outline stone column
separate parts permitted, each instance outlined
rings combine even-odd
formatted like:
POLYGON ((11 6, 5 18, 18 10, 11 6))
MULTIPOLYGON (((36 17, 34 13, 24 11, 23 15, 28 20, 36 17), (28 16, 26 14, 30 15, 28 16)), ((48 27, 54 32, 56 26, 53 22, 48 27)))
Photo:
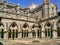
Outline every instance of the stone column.
POLYGON ((57 38, 57 29, 56 22, 54 22, 53 33, 53 38, 57 38))
POLYGON ((45 36, 45 29, 43 24, 42 26, 42 38, 46 37, 45 36))
POLYGON ((34 28, 34 29, 36 33, 36 40, 37 38, 37 27, 34 28))
POLYGON ((19 31, 18 35, 18 39, 21 39, 22 37, 22 31, 21 24, 17 26, 19 26, 19 28, 18 33, 19 31))
POLYGON ((28 38, 31 38, 31 33, 29 31, 28 36, 28 38))
POLYGON ((55 30, 53 30, 53 38, 57 38, 57 31, 55 30))
POLYGON ((37 28, 36 30, 36 40, 37 38, 37 28))
POLYGON ((23 33, 19 32, 18 37, 18 39, 21 39, 22 34, 23 33))
POLYGON ((31 36, 28 37, 32 38, 32 30, 33 30, 30 26, 30 31, 29 35, 31 36))
POLYGON ((22 38, 22 34, 19 30, 18 37, 18 39, 21 39, 22 38))
POLYGON ((4 39, 8 39, 8 31, 5 31, 4 35, 4 39))
POLYGON ((5 31, 4 35, 4 39, 8 39, 8 23, 5 24, 4 33, 5 31))
POLYGON ((42 38, 46 37, 45 36, 45 32, 43 30, 42 32, 42 38))
POLYGON ((31 39, 32 37, 32 31, 31 33, 31 39))

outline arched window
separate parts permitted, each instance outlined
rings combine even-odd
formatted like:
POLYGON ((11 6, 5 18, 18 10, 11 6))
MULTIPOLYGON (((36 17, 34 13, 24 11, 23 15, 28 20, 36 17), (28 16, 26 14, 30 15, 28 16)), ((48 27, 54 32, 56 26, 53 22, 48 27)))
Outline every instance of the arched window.
POLYGON ((23 26, 23 28, 25 28, 29 27, 27 23, 26 22, 23 26))
POLYGON ((37 33, 38 38, 41 38, 41 29, 42 29, 41 25, 38 25, 39 30, 38 28, 37 33))
POLYGON ((4 38, 4 26, 0 21, 0 38, 4 38))
POLYGON ((25 23, 22 28, 23 28, 22 31, 22 38, 24 38, 28 37, 28 32, 29 34, 28 30, 29 26, 27 23, 25 23))
POLYGON ((34 25, 31 27, 34 28, 36 26, 34 25))
POLYGON ((18 38, 18 27, 16 23, 14 22, 10 25, 8 35, 8 38, 13 38, 11 39, 18 38))
POLYGON ((45 36, 48 37, 52 38, 52 24, 49 22, 45 24, 45 36))
POLYGON ((36 37, 36 33, 34 27, 35 29, 35 23, 32 27, 32 37, 35 38, 36 37))

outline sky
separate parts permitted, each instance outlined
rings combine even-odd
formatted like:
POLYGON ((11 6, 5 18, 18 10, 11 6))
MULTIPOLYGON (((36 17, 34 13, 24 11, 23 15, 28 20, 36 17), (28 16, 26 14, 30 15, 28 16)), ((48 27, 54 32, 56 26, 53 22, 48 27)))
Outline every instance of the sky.
MULTIPOLYGON (((18 5, 16 4, 21 4, 19 5, 23 7, 27 7, 32 3, 36 3, 34 4, 40 5, 41 4, 43 0, 7 0, 5 1, 18 5)), ((51 0, 51 2, 55 3, 53 4, 58 4, 58 11, 60 11, 60 0, 51 0)))

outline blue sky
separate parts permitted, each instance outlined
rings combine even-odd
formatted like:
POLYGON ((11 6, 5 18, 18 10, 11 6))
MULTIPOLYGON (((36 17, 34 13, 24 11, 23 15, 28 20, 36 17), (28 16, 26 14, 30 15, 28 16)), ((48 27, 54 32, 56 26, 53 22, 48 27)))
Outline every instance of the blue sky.
MULTIPOLYGON (((37 3, 35 4, 40 5, 42 2, 42 0, 6 0, 9 2, 17 5, 18 4, 19 4, 23 7, 27 7, 32 3, 37 3)), ((59 12, 60 10, 60 0, 51 0, 53 3, 58 4, 59 12)))

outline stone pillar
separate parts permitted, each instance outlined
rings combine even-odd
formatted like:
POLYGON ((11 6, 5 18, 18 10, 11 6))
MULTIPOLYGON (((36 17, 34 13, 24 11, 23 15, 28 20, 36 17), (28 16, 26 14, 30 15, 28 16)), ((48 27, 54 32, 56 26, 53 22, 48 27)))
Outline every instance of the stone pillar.
POLYGON ((36 31, 36 40, 37 38, 37 29, 36 31))
POLYGON ((55 30, 53 30, 53 38, 57 38, 57 31, 55 30))
POLYGON ((21 39, 22 35, 21 31, 20 33, 19 31, 18 38, 19 39, 21 39))
POLYGON ((8 31, 5 31, 4 35, 4 39, 8 39, 8 31))
POLYGON ((34 28, 36 29, 34 29, 36 33, 36 40, 37 38, 37 27, 34 28))
POLYGON ((28 36, 28 38, 31 38, 31 33, 29 31, 28 36))
POLYGON ((45 36, 45 29, 43 24, 42 26, 42 38, 46 37, 45 36))
POLYGON ((46 37, 45 36, 45 32, 43 30, 42 32, 42 38, 46 37))
POLYGON ((4 39, 8 39, 8 23, 5 24, 4 33, 5 31, 4 35, 4 39))
POLYGON ((21 39, 22 37, 22 30, 21 25, 22 24, 18 25, 19 27, 19 31, 18 29, 19 34, 18 35, 18 39, 21 39))
POLYGON ((31 39, 32 37, 32 31, 30 35, 31 35, 31 39))
POLYGON ((57 38, 57 29, 56 22, 54 22, 53 33, 53 38, 57 38))
POLYGON ((28 35, 30 39, 31 37, 32 39, 32 28, 30 26, 29 31, 28 35))

